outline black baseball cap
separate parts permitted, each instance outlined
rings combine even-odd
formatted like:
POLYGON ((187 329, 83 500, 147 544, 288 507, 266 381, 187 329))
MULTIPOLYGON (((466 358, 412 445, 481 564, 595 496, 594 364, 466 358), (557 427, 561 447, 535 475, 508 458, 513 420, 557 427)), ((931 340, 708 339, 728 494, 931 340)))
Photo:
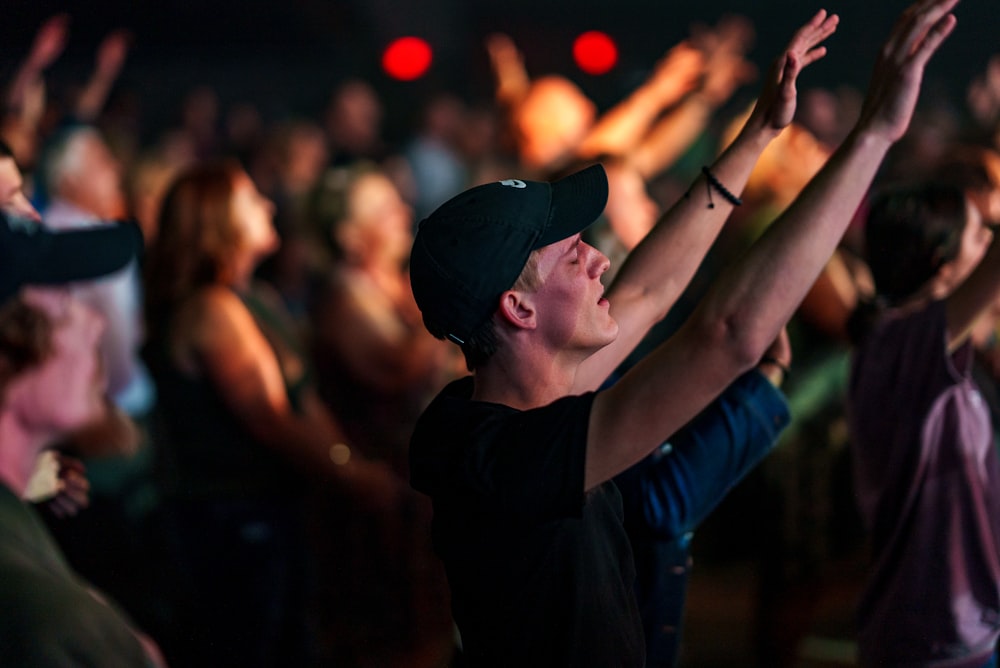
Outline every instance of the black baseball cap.
POLYGON ((36 220, 0 210, 0 304, 13 296, 25 285, 59 285, 97 278, 121 269, 138 256, 143 247, 142 235, 137 224, 129 223, 112 223, 96 227, 70 231, 52 231, 36 220))
POLYGON ((608 198, 608 183, 604 168, 596 164, 551 183, 508 179, 475 187, 453 197, 420 222, 410 259, 410 277, 415 299, 422 312, 425 325, 433 335, 461 344, 492 315, 498 305, 499 296, 516 282, 532 251, 577 234, 593 223, 602 213, 608 198))

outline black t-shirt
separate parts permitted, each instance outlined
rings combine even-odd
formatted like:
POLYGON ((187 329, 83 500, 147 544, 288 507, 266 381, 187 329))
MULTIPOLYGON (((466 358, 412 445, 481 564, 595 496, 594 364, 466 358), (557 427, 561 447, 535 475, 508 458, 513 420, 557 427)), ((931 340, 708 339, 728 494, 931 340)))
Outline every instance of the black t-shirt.
POLYGON ((642 631, 633 591, 634 569, 631 550, 622 525, 622 504, 618 489, 610 482, 583 493, 587 430, 593 394, 562 398, 547 406, 527 411, 471 400, 472 378, 465 378, 446 387, 420 418, 411 443, 411 477, 414 488, 431 496, 434 507, 434 544, 446 567, 452 594, 454 616, 462 635, 464 655, 474 666, 642 666, 644 662, 642 631))

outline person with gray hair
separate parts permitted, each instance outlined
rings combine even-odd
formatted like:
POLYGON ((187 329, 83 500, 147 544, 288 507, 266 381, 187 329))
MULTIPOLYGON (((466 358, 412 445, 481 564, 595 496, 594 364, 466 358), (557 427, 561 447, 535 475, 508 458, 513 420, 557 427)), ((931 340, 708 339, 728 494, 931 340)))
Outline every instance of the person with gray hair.
POLYGON ((38 456, 54 442, 102 418, 104 379, 96 349, 105 323, 98 313, 72 297, 64 286, 71 281, 92 279, 121 269, 141 247, 141 237, 131 225, 114 225, 100 230, 53 233, 41 228, 37 220, 17 217, 5 208, 0 215, 0 601, 0 656, 5 665, 31 666, 102 665, 148 667, 165 665, 156 643, 137 630, 123 612, 74 573, 33 509, 23 499, 38 456))

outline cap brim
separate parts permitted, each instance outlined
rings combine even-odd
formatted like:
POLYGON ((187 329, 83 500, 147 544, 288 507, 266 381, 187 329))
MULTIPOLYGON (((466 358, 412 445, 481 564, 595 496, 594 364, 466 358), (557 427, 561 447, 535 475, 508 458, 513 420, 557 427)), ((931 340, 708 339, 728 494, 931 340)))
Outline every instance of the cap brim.
POLYGON ((552 195, 549 225, 539 238, 534 247, 539 248, 572 236, 581 232, 595 222, 605 209, 608 197, 608 181, 603 165, 596 164, 551 183, 552 195))
POLYGON ((136 224, 118 223, 82 230, 54 232, 36 224, 32 227, 22 226, 4 216, 0 226, 3 230, 0 253, 4 267, 0 271, 0 299, 8 298, 24 285, 59 285, 98 278, 122 269, 141 252, 143 245, 141 232, 136 224))

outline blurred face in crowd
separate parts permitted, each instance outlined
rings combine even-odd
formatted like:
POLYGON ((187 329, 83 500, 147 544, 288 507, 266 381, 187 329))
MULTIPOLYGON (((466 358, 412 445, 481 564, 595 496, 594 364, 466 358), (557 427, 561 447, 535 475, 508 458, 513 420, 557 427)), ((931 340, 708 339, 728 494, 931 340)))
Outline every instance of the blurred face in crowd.
POLYGON ((70 150, 73 154, 60 182, 59 195, 72 203, 105 220, 123 219, 127 214, 119 164, 104 141, 94 132, 80 132, 70 140, 74 144, 70 150))
POLYGON ((98 346, 105 324, 104 320, 95 310, 72 298, 65 288, 28 287, 24 289, 21 297, 27 305, 43 313, 50 323, 50 345, 41 362, 24 370, 7 384, 3 397, 5 412, 11 412, 28 431, 57 438, 89 424, 101 417, 105 409, 103 397, 107 380, 101 368, 98 346))
POLYGON ((518 109, 516 122, 519 157, 526 166, 537 169, 549 167, 572 153, 584 138, 594 122, 596 115, 596 106, 568 79, 553 77, 541 77, 533 83, 527 96, 518 109))
POLYGON ((40 216, 23 192, 23 181, 22 176, 13 158, 9 157, 0 157, 0 208, 13 213, 18 216, 28 217, 34 220, 40 220, 40 216))
POLYGON ((346 249, 353 258, 362 262, 375 259, 381 259, 391 262, 401 262, 406 259, 412 246, 412 210, 402 199, 398 191, 390 179, 381 173, 373 172, 359 177, 351 187, 347 218, 336 231, 340 245, 346 249))
POLYGON ((272 253, 278 248, 279 240, 273 224, 274 206, 272 202, 260 193, 250 177, 244 173, 240 173, 235 177, 231 200, 231 213, 234 223, 240 234, 243 249, 257 258, 262 258, 272 253))

